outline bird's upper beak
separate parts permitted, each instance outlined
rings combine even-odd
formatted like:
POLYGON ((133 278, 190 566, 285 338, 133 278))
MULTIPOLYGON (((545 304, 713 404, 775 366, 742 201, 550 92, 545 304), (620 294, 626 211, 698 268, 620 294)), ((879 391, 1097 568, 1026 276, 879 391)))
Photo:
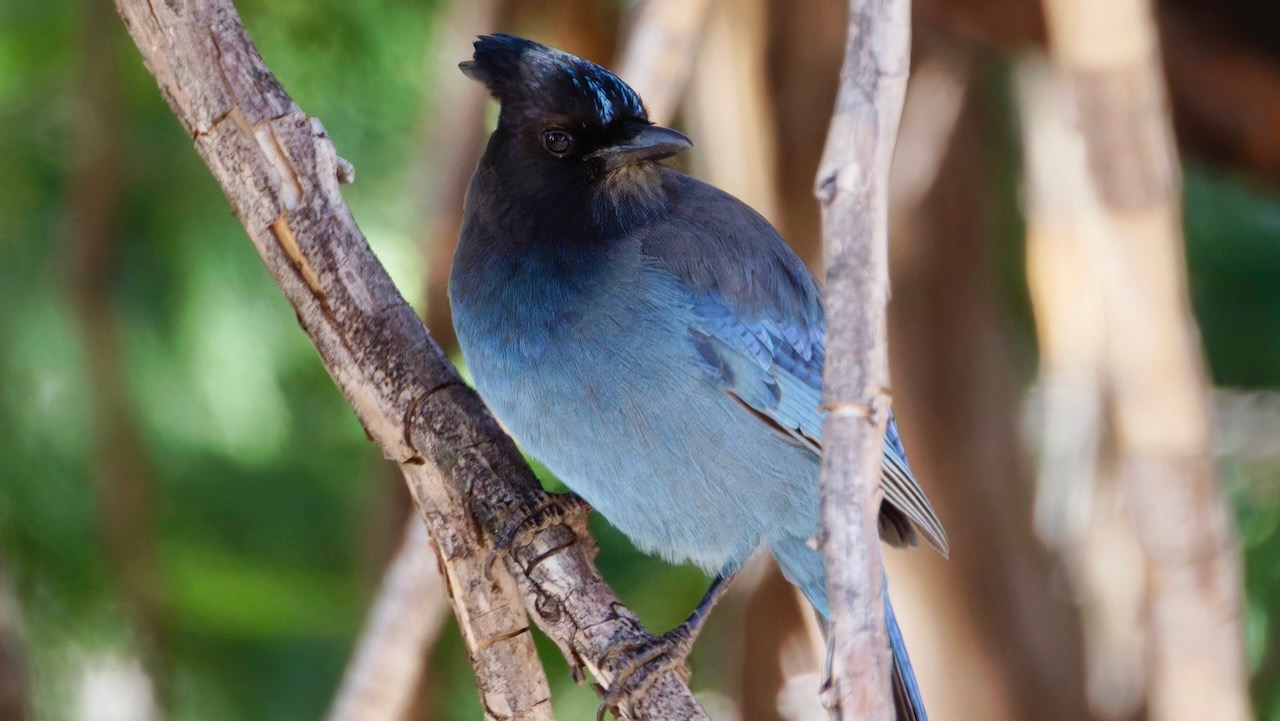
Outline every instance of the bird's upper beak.
POLYGON ((669 128, 653 125, 644 125, 637 134, 618 144, 603 148, 586 157, 591 158, 602 158, 607 170, 642 161, 656 161, 672 156, 694 146, 689 138, 680 132, 669 128))

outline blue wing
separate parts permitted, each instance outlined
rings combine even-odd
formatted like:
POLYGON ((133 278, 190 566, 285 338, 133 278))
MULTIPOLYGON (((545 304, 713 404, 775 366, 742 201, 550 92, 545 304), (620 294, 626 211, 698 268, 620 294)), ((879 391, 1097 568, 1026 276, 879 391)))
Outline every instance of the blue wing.
MULTIPOLYGON (((690 329, 692 342, 714 382, 789 441, 821 454, 821 388, 825 346, 825 325, 820 315, 806 323, 782 323, 735 312, 713 292, 694 299, 695 324, 690 329)), ((890 417, 883 452, 882 484, 886 501, 923 533, 926 539, 945 556, 948 546, 942 525, 909 469, 894 419, 890 417)), ((904 541, 910 539, 910 527, 884 528, 904 541)))
MULTIPOLYGON (((716 384, 789 442, 805 447, 816 455, 821 454, 821 392, 825 345, 825 325, 820 286, 767 220, 739 200, 707 184, 671 170, 662 169, 669 214, 637 232, 644 254, 671 275, 691 300, 693 314, 689 332, 694 350, 716 384)), ((919 528, 929 542, 945 555, 948 543, 940 522, 909 469, 893 417, 887 426, 882 479, 886 504, 881 515, 881 533, 888 541, 907 542, 913 539, 912 524, 919 528)))

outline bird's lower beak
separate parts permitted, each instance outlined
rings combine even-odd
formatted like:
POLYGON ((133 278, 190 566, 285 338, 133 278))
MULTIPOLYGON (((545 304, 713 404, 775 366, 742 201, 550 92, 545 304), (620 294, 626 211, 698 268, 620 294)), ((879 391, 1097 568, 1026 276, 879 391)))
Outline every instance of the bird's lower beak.
POLYGON ((601 149, 587 157, 603 159, 606 170, 641 161, 656 161, 672 156, 694 146, 689 138, 679 131, 655 125, 646 125, 635 135, 622 143, 601 149))

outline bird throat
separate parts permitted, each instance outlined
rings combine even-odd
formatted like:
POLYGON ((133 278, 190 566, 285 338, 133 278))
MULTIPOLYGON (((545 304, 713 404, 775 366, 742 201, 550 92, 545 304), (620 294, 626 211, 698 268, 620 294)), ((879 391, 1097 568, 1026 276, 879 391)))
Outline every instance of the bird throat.
POLYGON ((627 227, 618 229, 626 232, 659 216, 666 207, 666 197, 663 186, 661 166, 651 161, 624 165, 610 170, 600 179, 596 196, 593 201, 595 215, 598 220, 607 223, 618 222, 627 227))

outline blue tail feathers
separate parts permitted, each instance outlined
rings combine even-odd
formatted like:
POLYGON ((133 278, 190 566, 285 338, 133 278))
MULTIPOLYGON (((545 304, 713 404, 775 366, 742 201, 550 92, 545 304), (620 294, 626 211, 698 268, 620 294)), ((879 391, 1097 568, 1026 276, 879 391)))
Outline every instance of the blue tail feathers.
POLYGON ((922 697, 890 599, 886 580, 883 586, 883 598, 886 626, 893 659, 892 675, 893 679, 895 704, 899 721, 929 721, 922 697))
MULTIPOLYGON (((887 636, 892 654, 894 697, 898 721, 929 721, 922 697, 890 599, 887 578, 882 587, 887 636)), ((801 590, 825 622, 829 615, 822 555, 799 539, 789 540, 771 545, 772 551, 785 577, 801 590)), ((828 657, 823 667, 829 672, 831 649, 828 645, 828 657)))

